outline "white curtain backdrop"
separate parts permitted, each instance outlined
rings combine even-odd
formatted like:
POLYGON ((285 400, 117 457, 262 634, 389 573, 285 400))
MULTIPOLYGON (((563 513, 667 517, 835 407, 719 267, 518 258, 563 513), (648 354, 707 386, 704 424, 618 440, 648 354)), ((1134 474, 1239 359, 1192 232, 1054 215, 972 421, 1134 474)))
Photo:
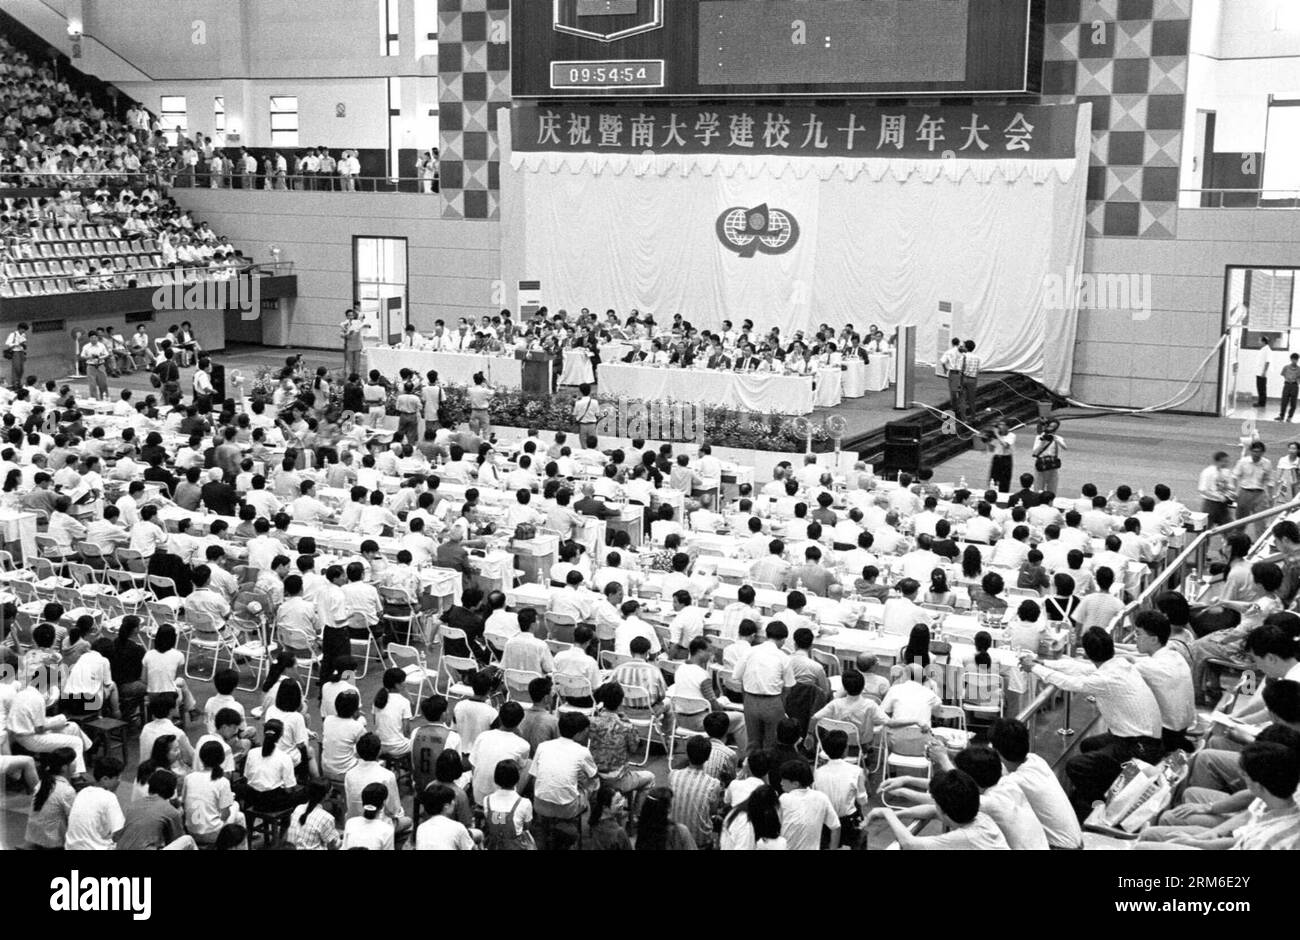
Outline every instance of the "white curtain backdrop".
POLYGON ((957 334, 975 341, 987 370, 1021 372, 1062 393, 1069 392, 1077 312, 1070 280, 1082 271, 1090 106, 1080 107, 1074 161, 858 160, 708 156, 667 158, 601 154, 510 154, 508 118, 497 121, 503 137, 502 206, 502 264, 504 281, 537 280, 549 308, 651 311, 661 323, 678 312, 702 329, 750 317, 762 331, 775 324, 786 335, 820 325, 917 326, 920 359, 934 357, 942 301, 959 302, 964 309, 957 334), (725 247, 716 232, 716 220, 726 209, 764 204, 790 213, 801 227, 798 243, 786 254, 742 257, 725 247), (1047 308, 1065 294, 1065 309, 1047 308))

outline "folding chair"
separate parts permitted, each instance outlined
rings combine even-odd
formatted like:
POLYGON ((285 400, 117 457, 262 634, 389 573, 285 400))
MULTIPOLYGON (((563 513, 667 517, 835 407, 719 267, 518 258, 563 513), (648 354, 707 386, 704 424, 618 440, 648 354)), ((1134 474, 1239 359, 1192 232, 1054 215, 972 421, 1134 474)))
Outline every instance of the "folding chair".
POLYGON ((667 766, 671 769, 674 754, 679 741, 683 746, 692 738, 706 733, 697 728, 680 727, 679 717, 682 712, 681 706, 685 706, 688 713, 693 714, 701 712, 707 714, 711 707, 706 700, 683 696, 669 696, 668 702, 671 706, 671 723, 667 733, 668 743, 667 766))
POLYGON ((963 673, 961 706, 969 719, 979 718, 989 722, 1004 714, 1005 697, 1003 677, 999 674, 983 670, 972 669, 963 673))
POLYGON ((924 753, 917 755, 898 753, 896 749, 898 741, 916 741, 920 750, 925 739, 915 725, 902 728, 885 730, 883 737, 883 755, 882 760, 884 777, 888 778, 900 770, 904 775, 929 777, 930 761, 924 753))
POLYGON ((530 670, 506 669, 504 673, 504 682, 508 700, 522 704, 526 707, 531 705, 532 701, 528 691, 529 684, 536 679, 543 678, 542 674, 530 670))
MULTIPOLYGON (((404 589, 390 586, 381 586, 377 588, 383 607, 381 622, 397 636, 405 639, 408 644, 417 636, 417 629, 420 618, 418 601, 404 589)), ((428 642, 421 631, 420 636, 428 642)))
POLYGON ((184 664, 184 675, 188 678, 207 681, 211 681, 219 667, 224 653, 232 666, 236 663, 234 650, 236 643, 227 624, 213 620, 210 616, 196 611, 186 611, 185 622, 189 627, 184 664), (192 671, 192 665, 196 652, 209 654, 211 661, 211 670, 206 676, 192 671))
POLYGON ((66 566, 69 575, 78 587, 103 583, 96 576, 95 569, 88 564, 84 563, 68 562, 66 566))
POLYGON ((136 586, 143 587, 148 579, 148 562, 139 551, 127 549, 119 549, 116 554, 125 571, 131 574, 136 586))
POLYGON ((865 766, 867 751, 861 739, 861 729, 856 723, 827 718, 817 719, 814 735, 816 742, 814 768, 819 766, 826 759, 823 744, 824 736, 833 731, 841 731, 845 733, 848 739, 848 747, 845 752, 846 758, 856 749, 857 755, 856 762, 861 766, 865 766))
POLYGON ((630 762, 635 766, 643 766, 649 761, 651 744, 657 739, 661 745, 668 747, 660 722, 659 716, 654 712, 649 691, 644 687, 632 685, 622 685, 625 696, 623 714, 640 734, 646 737, 646 750, 644 758, 638 762, 630 762))
POLYGON ((840 658, 833 652, 814 645, 811 651, 811 658, 816 662, 822 665, 828 677, 833 676, 840 675, 842 671, 840 658))
MULTIPOLYGON (((447 641, 459 641, 469 650, 468 638, 463 630, 443 625, 440 629, 443 647, 439 660, 439 668, 435 690, 446 696, 463 698, 473 694, 471 688, 458 677, 461 672, 472 673, 477 672, 479 667, 476 659, 471 655, 465 656, 447 653, 447 641)), ((388 644, 391 651, 392 644, 388 644)))
POLYGON ((548 638, 568 643, 573 643, 577 620, 571 615, 548 612, 545 616, 545 620, 548 630, 548 638))
POLYGON ((386 653, 390 667, 401 669, 405 674, 404 686, 415 689, 414 711, 418 711, 426 686, 434 693, 438 693, 436 682, 430 675, 423 653, 413 646, 391 642, 387 648, 386 653))
POLYGON ((382 653, 363 615, 358 611, 349 616, 346 626, 349 631, 349 644, 354 661, 360 658, 361 668, 356 674, 357 678, 364 678, 368 671, 372 649, 375 661, 382 661, 382 653), (366 635, 364 639, 356 639, 351 636, 351 630, 366 630, 366 635))
POLYGON ((599 658, 599 664, 602 669, 611 670, 615 669, 623 663, 631 661, 633 657, 629 655, 616 653, 611 650, 601 650, 599 658))
POLYGON ((552 676, 554 692, 557 698, 556 712, 566 711, 579 712, 590 717, 595 711, 594 694, 589 677, 557 672, 552 676), (568 699, 586 699, 594 701, 592 706, 580 706, 571 704, 568 699))
POLYGON ((179 593, 176 583, 171 577, 149 574, 146 578, 146 583, 149 589, 157 598, 178 597, 179 593))

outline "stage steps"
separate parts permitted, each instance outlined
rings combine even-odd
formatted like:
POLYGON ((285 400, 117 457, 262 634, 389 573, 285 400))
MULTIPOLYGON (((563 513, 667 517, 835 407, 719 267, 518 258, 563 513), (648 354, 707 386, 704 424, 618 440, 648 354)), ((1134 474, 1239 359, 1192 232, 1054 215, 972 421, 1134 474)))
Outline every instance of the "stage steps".
MULTIPOLYGON (((982 377, 976 396, 976 420, 969 423, 980 429, 991 427, 999 419, 1006 419, 1013 429, 1022 424, 1032 425, 1041 413, 1047 413, 1064 404, 1063 400, 1037 382, 1020 374, 996 374, 982 377)), ((923 428, 921 466, 933 467, 973 448, 975 444, 968 431, 958 425, 958 434, 944 433, 945 418, 925 408, 909 412, 900 412, 894 420, 920 424, 923 428)), ((884 425, 846 440, 842 446, 845 451, 858 451, 860 458, 882 472, 886 433, 884 425)), ((951 401, 947 399, 934 406, 940 413, 951 409, 951 401)))

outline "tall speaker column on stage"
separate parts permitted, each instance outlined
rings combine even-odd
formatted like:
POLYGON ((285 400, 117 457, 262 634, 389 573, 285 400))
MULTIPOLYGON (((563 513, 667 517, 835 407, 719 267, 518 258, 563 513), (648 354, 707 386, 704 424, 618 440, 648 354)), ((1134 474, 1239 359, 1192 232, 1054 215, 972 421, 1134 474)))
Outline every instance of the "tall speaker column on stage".
POLYGON ((916 326, 898 327, 895 349, 895 366, 897 375, 894 410, 908 410, 912 408, 915 386, 916 326))

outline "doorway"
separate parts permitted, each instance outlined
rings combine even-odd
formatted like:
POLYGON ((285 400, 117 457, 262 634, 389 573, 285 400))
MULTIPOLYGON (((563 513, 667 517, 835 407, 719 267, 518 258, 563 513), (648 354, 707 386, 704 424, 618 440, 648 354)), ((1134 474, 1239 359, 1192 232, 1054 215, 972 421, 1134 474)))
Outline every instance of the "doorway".
POLYGON ((407 324, 408 299, 408 246, 406 238, 354 236, 354 292, 355 304, 362 322, 368 327, 364 334, 367 339, 390 344, 398 343, 407 324))
POLYGON ((1219 413, 1226 417, 1271 420, 1277 416, 1282 388, 1282 369, 1290 363, 1291 354, 1300 352, 1300 268, 1229 266, 1226 270, 1222 328, 1228 333, 1227 345, 1221 360, 1219 413), (1258 398, 1257 375, 1264 373, 1266 398, 1261 408, 1258 398), (1265 339, 1269 347, 1267 351, 1262 350, 1265 339))

